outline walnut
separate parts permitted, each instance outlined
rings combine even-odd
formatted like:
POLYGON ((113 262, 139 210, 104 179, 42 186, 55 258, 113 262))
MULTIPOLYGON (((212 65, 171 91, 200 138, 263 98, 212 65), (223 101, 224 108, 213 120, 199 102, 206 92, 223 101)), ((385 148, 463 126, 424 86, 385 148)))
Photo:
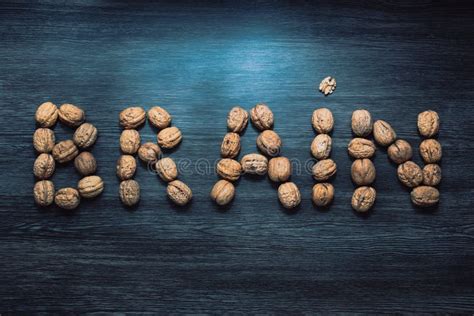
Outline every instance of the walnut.
POLYGON ((125 205, 130 207, 136 205, 140 200, 140 186, 138 182, 134 180, 125 180, 120 183, 119 191, 119 195, 121 202, 125 205))
POLYGON ((148 112, 148 119, 150 123, 151 124, 155 127, 161 130, 162 129, 167 128, 171 124, 172 118, 170 114, 164 109, 158 106, 153 106, 148 112))
POLYGON ((43 180, 35 183, 34 188, 34 199, 37 205, 44 207, 44 206, 48 206, 52 204, 54 200, 55 190, 53 182, 48 180, 43 180))
POLYGON ((296 207, 300 204, 301 200, 301 195, 299 190, 297 186, 292 182, 288 182, 281 184, 278 188, 278 197, 281 204, 287 209, 292 209, 296 207))
POLYGON ((434 163, 435 163, 441 160, 442 156, 442 150, 441 145, 437 140, 433 139, 427 139, 423 141, 422 142, 419 147, 420 153, 424 161, 429 164, 434 163))
POLYGON ((323 207, 327 206, 333 201, 334 195, 334 188, 332 184, 328 183, 318 183, 313 186, 312 193, 312 200, 314 204, 318 207, 323 207))
POLYGON ((248 118, 249 116, 247 112, 242 108, 238 106, 232 108, 228 114, 227 119, 227 126, 229 131, 237 133, 242 133, 245 129, 248 123, 248 118))
POLYGON ((434 186, 438 185, 441 181, 442 177, 442 172, 440 166, 436 164, 428 164, 424 166, 423 171, 423 184, 429 186, 434 186))
POLYGON ((38 107, 35 115, 35 119, 38 125, 42 127, 51 127, 55 125, 57 121, 58 115, 58 109, 56 105, 50 102, 47 102, 43 103, 38 107))
POLYGON ((211 199, 215 201, 218 205, 222 206, 226 205, 231 202, 235 195, 235 189, 234 185, 230 182, 226 180, 219 180, 213 187, 210 194, 211 199))
POLYGON ((271 180, 275 182, 283 182, 288 181, 288 180, 291 176, 292 169, 291 167, 291 163, 289 159, 285 157, 277 157, 270 159, 270 160, 268 164, 268 175, 271 180))
POLYGON ((267 173, 268 165, 268 161, 266 157, 260 154, 252 153, 254 154, 248 154, 243 157, 242 158, 240 162, 242 167, 242 171, 247 174, 250 174, 263 175, 267 173))
POLYGON ((78 183, 78 190, 82 198, 93 198, 101 194, 104 188, 104 184, 101 178, 98 176, 92 175, 94 176, 88 176, 81 179, 78 183))
POLYGON ((119 118, 120 125, 124 127, 126 129, 135 129, 144 123, 146 118, 146 113, 144 109, 140 107, 130 107, 125 109, 120 113, 119 118))
POLYGON ((76 157, 74 161, 74 165, 76 169, 81 175, 86 176, 91 175, 95 173, 97 168, 96 160, 93 155, 89 152, 82 152, 76 157))
POLYGON ((272 128, 274 123, 273 113, 267 105, 262 103, 263 104, 258 104, 253 108, 250 110, 250 114, 251 120, 254 126, 259 130, 264 131, 262 130, 267 130, 272 128))
POLYGON ((219 176, 229 181, 234 181, 238 180, 242 171, 242 169, 241 164, 237 161, 233 159, 228 158, 224 158, 219 161, 216 167, 216 170, 219 176))
POLYGON ((140 135, 138 131, 133 129, 127 129, 122 131, 120 138, 120 145, 121 151, 125 154, 129 154, 131 155, 136 153, 140 147, 141 139, 140 135))
POLYGON ((59 190, 56 193, 54 200, 56 205, 61 208, 68 210, 72 210, 78 207, 80 203, 80 197, 79 193, 76 189, 72 188, 63 188, 59 190))
POLYGON ((314 139, 311 145, 311 152, 314 157, 319 160, 321 160, 329 158, 331 152, 332 146, 332 140, 330 136, 326 134, 318 134, 314 139))
POLYGON ((176 147, 181 141, 182 139, 182 135, 180 130, 176 127, 170 127, 162 130, 158 133, 157 137, 158 143, 162 148, 169 149, 176 147))
POLYGON ((80 148, 85 149, 91 147, 95 142, 97 138, 98 133, 97 128, 93 125, 89 123, 84 123, 78 127, 75 132, 73 136, 73 140, 76 145, 80 148))
POLYGON ((440 197, 439 191, 435 188, 430 186, 421 186, 414 188, 411 193, 411 199, 414 204, 421 207, 428 207, 436 205, 439 201, 439 197, 440 197))
POLYGON ((406 186, 412 188, 410 187, 415 187, 420 185, 422 183, 423 179, 423 175, 422 170, 417 164, 412 161, 408 161, 398 166, 397 172, 399 180, 406 186))
POLYGON ((421 113, 419 113, 418 118, 418 128, 419 132, 422 136, 430 138, 437 134, 439 130, 440 120, 438 114, 434 111, 428 110, 430 111, 425 111, 421 113))
POLYGON ((80 108, 72 104, 64 104, 60 106, 58 114, 59 116, 60 121, 65 124, 72 127, 77 127, 82 124, 85 120, 85 115, 84 111, 80 108))
POLYGON ((315 180, 320 181, 325 181, 327 180, 336 174, 337 170, 337 166, 335 162, 331 159, 325 159, 319 161, 313 166, 312 171, 313 176, 315 180))
POLYGON ((325 108, 319 108, 314 111, 312 115, 312 125, 316 132, 323 134, 327 134, 331 132, 333 128, 334 124, 334 120, 332 112, 329 109, 325 108))
POLYGON ((348 146, 348 152, 351 157, 358 159, 367 158, 371 158, 375 154, 376 148, 374 143, 370 140, 363 138, 353 138, 350 142, 348 146))
POLYGON ((134 157, 130 155, 122 155, 118 160, 117 162, 116 173, 119 179, 122 180, 127 180, 133 177, 136 171, 136 161, 134 157))
POLYGON ((358 136, 365 137, 371 134, 373 129, 373 124, 371 114, 366 110, 357 110, 353 112, 352 116, 351 125, 353 133, 358 136))
POLYGON ((156 170, 158 174, 162 180, 168 182, 172 181, 176 179, 178 175, 178 170, 176 165, 172 158, 167 157, 161 159, 156 162, 155 167, 156 170))
POLYGON ((336 81, 334 77, 328 76, 322 80, 319 86, 319 91, 325 95, 326 96, 330 95, 331 94, 335 91, 336 87, 336 81))
POLYGON ((282 143, 280 138, 278 134, 275 132, 271 130, 263 130, 265 131, 261 132, 257 138, 257 146, 261 152, 268 156, 273 157, 278 156, 280 152, 282 143))
POLYGON ((52 154, 55 160, 60 163, 64 163, 68 162, 72 160, 77 156, 79 152, 78 149, 72 140, 65 140, 60 142, 55 145, 52 151, 52 154))
POLYGON ((411 159, 413 155, 412 148, 410 144, 407 141, 399 139, 400 140, 397 140, 392 144, 388 147, 387 153, 389 157, 393 162, 397 164, 401 164, 411 159))
POLYGON ((155 162, 159 159, 161 155, 161 151, 160 147, 156 144, 152 142, 147 142, 140 146, 138 150, 138 155, 141 160, 146 163, 151 163, 155 162))
POLYGON ((351 177, 353 182, 357 185, 362 186, 366 186, 371 184, 375 179, 376 175, 376 171, 374 165, 370 159, 365 158, 363 159, 356 159, 353 163, 351 169, 351 177))
POLYGON ((54 159, 51 154, 41 153, 37 158, 34 163, 33 172, 35 176, 39 179, 46 179, 50 178, 53 174, 55 170, 55 163, 54 159))
POLYGON ((352 208, 356 211, 360 213, 364 213, 370 210, 374 204, 376 197, 376 192, 374 188, 366 186, 363 186, 356 189, 353 194, 351 202, 352 208))
POLYGON ((240 143, 240 138, 239 134, 232 132, 225 134, 221 146, 221 156, 224 158, 234 158, 239 154, 241 146, 240 143))
POLYGON ((167 192, 168 196, 173 202, 179 206, 183 206, 189 203, 192 198, 192 192, 190 188, 184 183, 183 182, 178 180, 173 180, 175 181, 170 182, 167 187, 167 192))
POLYGON ((55 144, 55 136, 54 132, 50 129, 46 128, 38 128, 35 132, 33 136, 33 145, 37 152, 42 153, 49 153, 52 151, 55 144))
POLYGON ((384 146, 388 146, 394 142, 396 140, 397 136, 390 124, 382 120, 377 120, 374 124, 373 128, 373 132, 375 140, 379 145, 384 146))

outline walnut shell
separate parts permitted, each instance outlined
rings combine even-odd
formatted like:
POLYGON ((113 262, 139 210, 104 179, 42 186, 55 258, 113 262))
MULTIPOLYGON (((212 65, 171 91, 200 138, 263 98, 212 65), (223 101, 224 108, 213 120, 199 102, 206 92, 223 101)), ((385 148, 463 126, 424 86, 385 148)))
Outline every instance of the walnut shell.
POLYGON ((135 129, 144 123, 146 118, 146 113, 144 109, 140 107, 131 107, 124 109, 119 115, 119 119, 120 125, 126 129, 135 129))
POLYGON ((183 206, 190 202, 192 198, 192 192, 190 188, 184 183, 183 182, 178 180, 173 180, 175 181, 170 182, 167 187, 167 194, 170 199, 176 204, 180 206, 183 206))
POLYGON ((331 132, 334 126, 334 120, 332 112, 329 109, 325 108, 321 108, 314 110, 314 111, 312 115, 312 125, 316 132, 323 134, 327 134, 331 132))
POLYGON ((433 139, 427 139, 423 141, 422 141, 419 147, 420 153, 424 161, 428 164, 435 163, 441 160, 442 156, 442 149, 441 145, 437 140, 433 139))
POLYGON ((250 110, 250 114, 251 120, 254 126, 259 130, 264 131, 262 130, 267 130, 272 128, 274 123, 274 119, 273 114, 269 107, 265 104, 257 104, 255 107, 250 110))
POLYGON ((268 175, 271 180, 275 182, 283 182, 288 181, 291 176, 292 169, 291 167, 291 163, 289 159, 285 157, 276 157, 269 160, 268 165, 268 175))
POLYGON ((375 202, 376 198, 376 192, 374 188, 366 186, 363 186, 356 189, 353 194, 351 201, 352 208, 356 211, 360 213, 364 213, 370 210, 373 206, 375 202))
POLYGON ((318 183, 313 186, 312 191, 312 200, 315 205, 319 207, 323 207, 327 206, 333 201, 334 195, 334 188, 332 184, 328 183, 318 183))
POLYGON ((334 77, 328 76, 329 77, 325 77, 321 82, 319 86, 319 91, 325 95, 326 96, 327 96, 331 94, 335 91, 336 87, 336 81, 334 77))
POLYGON ((50 178, 53 174, 55 170, 55 163, 54 159, 51 154, 41 153, 37 158, 34 163, 33 172, 35 176, 39 179, 46 179, 50 178))
POLYGON ((387 153, 389 157, 393 162, 397 164, 401 164, 411 159, 413 155, 412 147, 411 146, 407 141, 400 139, 398 139, 392 144, 388 147, 387 153))
POLYGON ((57 121, 58 117, 58 109, 56 105, 50 102, 47 102, 43 103, 38 107, 35 115, 35 119, 38 125, 42 127, 51 127, 55 125, 57 121))
POLYGON ((227 119, 227 126, 229 131, 236 133, 242 133, 245 129, 247 127, 249 115, 247 111, 242 108, 238 106, 232 108, 228 114, 227 119))
POLYGON ((68 210, 72 210, 78 207, 80 203, 80 197, 79 193, 76 189, 72 188, 63 188, 59 190, 56 193, 54 200, 56 205, 61 208, 68 210))
POLYGON ((155 162, 159 159, 161 155, 161 151, 160 147, 156 144, 152 142, 147 142, 140 146, 138 150, 138 155, 141 160, 146 163, 151 163, 155 162))
POLYGON ((414 188, 411 193, 411 199, 414 204, 421 207, 427 207, 435 205, 439 202, 440 195, 439 190, 435 188, 430 186, 420 186, 415 188, 414 188))
POLYGON ((423 184, 429 186, 434 186, 438 185, 441 181, 442 177, 442 172, 440 166, 436 164, 428 164, 424 166, 423 171, 423 184))
POLYGON ((315 180, 320 181, 325 181, 327 180, 336 174, 337 170, 337 166, 335 162, 331 159, 325 159, 319 161, 313 166, 312 171, 313 176, 315 180))
POLYGON ((408 161, 398 166, 397 170, 397 174, 400 181, 406 186, 411 188, 419 186, 423 180, 423 175, 422 170, 417 164, 412 161, 408 161))
POLYGON ((278 156, 280 152, 282 144, 282 143, 281 139, 277 133, 271 130, 263 130, 265 131, 261 132, 257 138, 257 146, 261 152, 268 156, 273 157, 278 156))
POLYGON ((98 133, 97 128, 93 125, 89 123, 84 123, 78 127, 75 132, 73 136, 73 140, 76 145, 80 148, 85 149, 91 147, 96 141, 98 133))
POLYGON ((224 158, 219 161, 216 167, 216 170, 219 176, 229 181, 234 181, 238 180, 242 172, 242 168, 240 163, 237 161, 233 159, 228 158, 224 158))
POLYGON ((133 129, 127 129, 122 131, 120 138, 120 145, 121 151, 125 154, 131 154, 129 155, 135 154, 138 150, 140 146, 141 142, 141 138, 140 135, 138 131, 133 129))
POLYGON ((230 182, 226 180, 219 180, 213 187, 210 194, 211 199, 221 206, 226 205, 231 202, 235 195, 235 189, 234 185, 230 182))
POLYGON ((268 165, 268 159, 264 156, 260 154, 252 153, 254 154, 248 154, 243 157, 242 158, 240 162, 241 164, 243 173, 250 174, 263 175, 267 173, 268 165))
POLYGON ((49 153, 53 150, 55 143, 55 135, 53 130, 46 128, 38 128, 35 132, 33 136, 33 144, 36 151, 40 153, 49 153))
POLYGON ((366 186, 371 184, 375 180, 376 174, 376 170, 374 165, 370 159, 365 158, 363 159, 356 159, 353 163, 351 167, 351 176, 352 180, 356 185, 361 186, 366 186))
POLYGON ((357 159, 370 158, 375 154, 376 148, 375 144, 370 140, 363 138, 353 138, 350 142, 348 146, 348 152, 350 156, 357 159))
POLYGON ((351 125, 353 133, 358 136, 365 137, 371 134, 373 129, 373 123, 371 115, 367 110, 357 110, 352 113, 352 116, 351 125))
POLYGON ((159 129, 163 129, 169 127, 171 123, 172 119, 171 115, 164 109, 163 108, 158 106, 153 106, 148 112, 148 119, 150 123, 150 124, 159 129))
POLYGON ((221 146, 221 156, 224 158, 235 158, 239 154, 241 146, 240 143, 240 138, 239 134, 232 132, 228 132, 224 137, 221 146))
POLYGON ((81 179, 78 183, 78 190, 82 198, 93 198, 99 195, 103 192, 104 187, 104 183, 100 177, 95 175, 91 176, 88 176, 81 179))
POLYGON ((74 163, 74 165, 76 169, 81 175, 86 176, 94 174, 96 172, 97 166, 96 160, 93 155, 89 152, 82 152, 75 158, 74 163))
POLYGON ((318 134, 313 140, 311 146, 311 152, 314 157, 315 158, 319 160, 327 159, 330 156, 332 148, 332 140, 330 136, 326 134, 318 134))
POLYGON ((374 124, 373 128, 373 132, 375 140, 379 145, 384 146, 388 146, 394 142, 396 140, 397 136, 390 124, 382 120, 377 120, 374 124))
POLYGON ((127 180, 133 177, 136 171, 136 158, 130 155, 123 155, 117 160, 116 173, 117 175, 120 180, 127 180))
POLYGON ((440 120, 438 114, 434 111, 429 110, 419 113, 418 117, 418 121, 417 123, 419 132, 422 136, 427 137, 429 138, 434 136, 438 133, 440 124, 440 120))
POLYGON ((60 121, 65 124, 72 127, 77 127, 82 124, 85 120, 85 115, 84 111, 80 108, 72 104, 64 104, 60 106, 58 114, 59 116, 60 121))
POLYGON ((72 140, 65 140, 60 142, 55 145, 52 151, 52 154, 55 160, 60 163, 64 163, 68 162, 72 160, 77 156, 79 152, 78 149, 72 140))
POLYGON ((140 186, 138 182, 134 180, 125 180, 120 183, 119 191, 119 195, 121 202, 125 205, 130 207, 136 205, 140 200, 140 186))
POLYGON ((172 181, 176 179, 178 175, 178 170, 176 165, 172 158, 167 157, 161 159, 156 162, 155 167, 156 170, 158 174, 162 180, 168 182, 172 181))
POLYGON ((170 149, 175 147, 181 142, 182 138, 182 134, 180 130, 176 127, 169 127, 160 131, 157 136, 157 140, 159 145, 163 148, 170 149))
POLYGON ((55 194, 55 190, 53 182, 48 180, 43 180, 35 183, 34 188, 34 199, 36 204, 43 207, 51 205, 53 203, 55 194))
POLYGON ((288 182, 281 184, 278 188, 278 197, 281 204, 287 209, 292 209, 298 206, 301 202, 301 195, 299 190, 297 186, 292 182, 288 182))

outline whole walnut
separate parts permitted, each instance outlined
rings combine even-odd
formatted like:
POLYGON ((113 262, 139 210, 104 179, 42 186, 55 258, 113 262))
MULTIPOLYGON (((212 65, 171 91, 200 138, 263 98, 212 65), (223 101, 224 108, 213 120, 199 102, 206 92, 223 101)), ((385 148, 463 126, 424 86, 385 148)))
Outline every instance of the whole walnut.
POLYGON ((242 168, 240 163, 237 161, 233 159, 228 158, 224 158, 219 161, 216 167, 216 170, 219 176, 229 181, 234 181, 238 180, 242 172, 242 168))
POLYGON ((78 207, 80 203, 80 197, 79 193, 76 189, 72 188, 68 187, 70 188, 63 188, 59 190, 56 192, 54 200, 56 205, 61 208, 68 210, 72 210, 78 207))
POLYGON ((141 138, 140 135, 138 131, 133 129, 127 129, 122 131, 120 138, 120 145, 121 151, 125 154, 131 154, 129 155, 135 154, 138 150, 140 146, 141 142, 141 138))
POLYGON ((357 110, 353 112, 352 116, 351 125, 353 133, 358 136, 365 137, 371 134, 373 129, 373 123, 371 115, 367 110, 357 110))
POLYGON ((332 112, 329 109, 325 108, 319 108, 314 111, 312 115, 312 125, 316 132, 323 134, 327 134, 331 132, 333 128, 334 124, 334 120, 332 112))
POLYGON ((332 146, 332 140, 330 136, 326 134, 318 134, 313 140, 311 146, 311 152, 314 157, 319 160, 321 160, 329 158, 331 152, 332 146))
POLYGON ((301 195, 299 190, 297 186, 292 182, 288 182, 281 184, 278 188, 278 197, 281 204, 287 209, 292 209, 296 207, 300 204, 301 200, 301 195))
POLYGON ((414 188, 411 193, 411 199, 414 204, 421 207, 427 207, 432 206, 438 203, 440 195, 438 190, 436 188, 429 186, 420 186, 415 188, 414 188))
POLYGON ((150 123, 150 124, 159 129, 163 129, 168 127, 171 123, 172 119, 171 115, 164 109, 158 106, 153 106, 148 112, 148 119, 150 123))
POLYGON ((440 120, 438 114, 434 111, 429 110, 419 113, 418 118, 418 128, 419 132, 422 136, 430 138, 437 134, 439 130, 440 120))
POLYGON ((246 110, 238 106, 232 108, 228 114, 227 119, 227 126, 229 131, 236 133, 242 133, 245 129, 248 123, 248 118, 249 116, 246 110))
POLYGON ((144 109, 140 107, 131 107, 124 109, 119 115, 119 119, 120 125, 126 129, 135 129, 140 126, 145 122, 146 117, 146 113, 144 109))
POLYGON ((176 127, 169 127, 162 130, 158 133, 157 138, 158 143, 162 148, 169 149, 176 147, 181 141, 182 139, 182 135, 180 130, 176 127))
POLYGON ((438 185, 441 181, 442 177, 442 172, 440 166, 437 164, 428 164, 424 166, 423 171, 423 184, 429 186, 434 186, 438 185))
POLYGON ((224 137, 221 146, 221 156, 224 158, 234 158, 239 154, 241 146, 240 143, 240 138, 239 134, 232 132, 228 132, 224 137))
POLYGON ((319 207, 323 207, 327 206, 333 201, 334 195, 334 188, 332 184, 328 183, 318 183, 313 186, 312 193, 312 200, 315 205, 319 207))
POLYGON ((33 136, 33 145, 37 152, 42 153, 49 153, 52 151, 55 144, 55 136, 54 132, 50 129, 46 128, 38 128, 35 132, 33 136))
POLYGON ((117 162, 116 171, 117 177, 121 180, 127 180, 133 177, 136 171, 136 162, 135 157, 134 157, 130 155, 121 155, 117 162))
POLYGON ((183 206, 189 203, 192 198, 192 192, 190 188, 184 183, 183 182, 178 180, 175 180, 169 183, 168 182, 167 190, 167 194, 170 199, 176 204, 180 206, 183 206))
POLYGON ((210 194, 211 199, 215 201, 218 205, 222 206, 226 205, 231 202, 235 195, 235 189, 234 185, 230 182, 222 179, 217 182, 213 187, 210 194))
POLYGON ((375 179, 376 175, 376 171, 374 165, 370 159, 365 158, 363 159, 356 159, 353 163, 351 169, 351 177, 353 182, 357 185, 362 186, 366 186, 372 184, 375 179))
POLYGON ((85 120, 85 115, 84 111, 80 108, 72 104, 64 104, 60 106, 58 114, 59 116, 60 121, 65 124, 72 127, 77 127, 81 125, 85 120))
POLYGON ((138 155, 141 160, 146 163, 150 163, 155 162, 159 159, 161 155, 161 151, 160 147, 156 144, 152 142, 147 142, 140 146, 138 150, 138 155))
POLYGON ((35 176, 39 179, 46 179, 50 178, 53 174, 55 170, 55 163, 54 159, 51 154, 41 153, 37 158, 34 163, 33 172, 35 176))
POLYGON ((376 192, 374 188, 366 186, 363 186, 356 189, 353 194, 351 201, 352 208, 356 211, 360 213, 364 213, 370 210, 374 204, 374 203, 376 199, 376 192))
POLYGON ((93 198, 99 195, 103 192, 104 186, 104 184, 102 180, 99 176, 94 175, 92 176, 88 176, 81 179, 78 183, 78 190, 82 198, 93 198))
POLYGON ((96 160, 93 155, 89 152, 82 152, 75 158, 74 163, 74 165, 76 169, 81 175, 86 176, 94 174, 96 172, 97 166, 96 160))
POLYGON ((337 170, 337 166, 335 162, 331 159, 325 159, 319 161, 313 166, 312 171, 313 176, 315 180, 320 181, 325 181, 327 180, 336 174, 337 170))
POLYGON ((408 161, 398 166, 397 172, 399 180, 406 186, 411 188, 412 187, 416 187, 420 185, 422 183, 423 179, 423 175, 422 170, 417 164, 412 161, 408 161))
POLYGON ((435 163, 441 160, 442 156, 442 150, 441 145, 437 140, 433 139, 427 139, 423 141, 422 141, 419 147, 420 153, 424 161, 429 164, 434 163, 435 163))
POLYGON ((283 182, 288 181, 288 180, 291 176, 292 169, 291 167, 291 163, 289 159, 285 157, 277 157, 270 159, 270 160, 268 164, 268 175, 271 180, 275 182, 283 182))
POLYGON ((281 148, 282 142, 278 134, 275 132, 271 130, 263 130, 265 131, 261 132, 257 138, 257 146, 261 152, 268 156, 273 157, 278 156, 280 152, 281 148))
POLYGON ((353 138, 350 142, 348 146, 348 152, 350 156, 357 159, 370 158, 375 154, 376 148, 375 144, 370 140, 363 138, 353 138))
POLYGON ((98 133, 97 128, 93 125, 89 123, 84 123, 78 127, 75 132, 73 136, 73 140, 76 145, 80 148, 85 149, 91 147, 95 142, 97 138, 98 133))
POLYGON ((177 178, 178 174, 178 170, 176 165, 172 158, 167 157, 161 159, 156 162, 155 167, 157 173, 163 181, 169 182, 174 180, 177 178))
POLYGON ((397 136, 390 124, 382 120, 377 120, 374 124, 373 128, 373 132, 375 140, 379 145, 384 146, 388 146, 394 142, 396 140, 397 136))
POLYGON ((267 173, 268 167, 268 159, 264 156, 260 154, 252 153, 254 154, 248 154, 243 157, 242 158, 240 162, 242 169, 243 173, 250 174, 263 175, 267 173))
POLYGON ((140 200, 140 186, 138 182, 134 180, 125 180, 120 183, 119 191, 119 195, 121 202, 125 205, 130 207, 136 205, 140 200))
POLYGON ((43 180, 35 183, 34 188, 34 199, 36 204, 43 207, 51 205, 53 203, 55 194, 55 190, 53 182, 48 180, 43 180))
POLYGON ((60 163, 64 163, 68 162, 72 160, 77 156, 79 152, 78 149, 72 140, 65 140, 58 143, 53 147, 52 154, 55 160, 60 163))
POLYGON ((35 119, 38 125, 42 127, 51 127, 55 125, 57 121, 58 115, 58 109, 56 105, 50 102, 47 102, 43 103, 38 107, 35 115, 35 119))
POLYGON ((388 147, 387 153, 389 157, 393 162, 397 164, 401 164, 411 159, 413 155, 412 148, 410 144, 406 141, 401 139, 398 139, 392 144, 388 147))
POLYGON ((251 120, 254 126, 261 131, 270 129, 273 127, 274 121, 273 114, 269 107, 265 104, 257 104, 255 107, 250 110, 250 114, 251 120))

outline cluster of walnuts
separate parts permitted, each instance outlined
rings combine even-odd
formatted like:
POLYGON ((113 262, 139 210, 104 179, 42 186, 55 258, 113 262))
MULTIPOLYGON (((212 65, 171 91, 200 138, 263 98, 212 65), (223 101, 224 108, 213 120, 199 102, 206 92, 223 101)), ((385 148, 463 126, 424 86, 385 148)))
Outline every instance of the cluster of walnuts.
POLYGON ((85 112, 80 108, 71 104, 64 104, 59 107, 50 102, 45 102, 38 107, 35 115, 35 119, 38 126, 33 136, 33 146, 39 154, 34 162, 33 173, 38 180, 34 186, 34 200, 40 206, 50 206, 53 202, 59 207, 68 210, 76 209, 79 205, 81 198, 93 198, 101 194, 104 188, 104 184, 101 178, 95 175, 97 165, 94 156, 88 151, 79 151, 88 149, 95 143, 98 133, 97 129, 94 125, 85 122, 85 112), (70 187, 62 188, 56 191, 53 183, 50 179, 53 175, 57 163, 63 164, 74 160, 75 169, 84 177, 78 183, 76 188, 70 187), (72 140, 64 140, 56 143, 55 133, 52 129, 58 120, 62 123, 76 129, 72 140))

